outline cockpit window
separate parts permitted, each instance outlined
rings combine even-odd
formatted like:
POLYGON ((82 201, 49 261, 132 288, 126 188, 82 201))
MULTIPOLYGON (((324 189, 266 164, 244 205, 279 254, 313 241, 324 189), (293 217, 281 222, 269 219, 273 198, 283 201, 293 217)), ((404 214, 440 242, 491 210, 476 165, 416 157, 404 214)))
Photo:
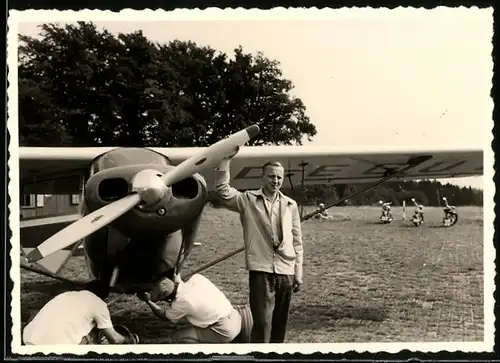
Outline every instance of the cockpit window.
POLYGON ((120 148, 111 151, 95 159, 93 163, 93 172, 95 173, 107 169, 119 166, 146 164, 169 165, 168 159, 163 155, 149 149, 135 148, 120 148))

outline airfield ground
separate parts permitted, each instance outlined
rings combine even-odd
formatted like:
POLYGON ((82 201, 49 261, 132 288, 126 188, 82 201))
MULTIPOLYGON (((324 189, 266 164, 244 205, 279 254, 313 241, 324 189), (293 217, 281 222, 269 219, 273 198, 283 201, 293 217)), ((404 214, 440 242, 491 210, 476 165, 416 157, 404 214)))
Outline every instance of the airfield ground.
MULTIPOLYGON (((407 220, 403 222, 401 208, 393 208, 394 221, 388 225, 378 224, 379 209, 370 207, 333 207, 330 211, 334 221, 307 221, 303 222, 305 286, 294 296, 286 342, 320 343, 350 342, 483 341, 483 208, 459 207, 460 219, 455 227, 441 228, 442 210, 437 208, 426 208, 426 224, 416 228, 407 220)), ((185 269, 189 271, 241 246, 241 229, 238 215, 224 210, 208 209, 204 215, 198 240, 202 245, 193 252, 185 269)), ((139 334, 143 343, 161 343, 170 330, 169 325, 156 319, 144 303, 133 297, 124 297, 110 307, 115 323, 123 324, 139 334)), ((239 254, 202 272, 222 289, 234 304, 247 304, 248 281, 243 255, 239 254)), ((22 270, 21 301, 21 317, 23 324, 52 297, 69 287, 54 280, 22 270)), ((65 277, 80 280, 88 279, 83 257, 75 257, 62 272, 65 277)), ((412 215, 413 207, 407 210, 407 219, 412 215)))

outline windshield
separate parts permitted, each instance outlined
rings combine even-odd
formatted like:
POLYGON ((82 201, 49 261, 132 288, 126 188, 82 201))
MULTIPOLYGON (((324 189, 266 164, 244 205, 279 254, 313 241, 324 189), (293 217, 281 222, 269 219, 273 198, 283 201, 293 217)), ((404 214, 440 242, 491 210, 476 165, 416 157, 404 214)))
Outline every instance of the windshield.
POLYGON ((163 155, 149 149, 137 148, 119 148, 106 153, 94 160, 93 165, 93 172, 95 173, 106 169, 121 166, 144 164, 165 165, 170 165, 167 158, 163 155))

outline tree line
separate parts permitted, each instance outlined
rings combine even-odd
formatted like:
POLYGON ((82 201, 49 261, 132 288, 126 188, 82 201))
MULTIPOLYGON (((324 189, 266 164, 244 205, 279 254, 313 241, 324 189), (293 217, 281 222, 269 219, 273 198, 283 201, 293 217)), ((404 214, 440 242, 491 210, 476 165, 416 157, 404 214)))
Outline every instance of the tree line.
MULTIPOLYGON (((235 131, 256 123, 262 132, 249 145, 301 145, 304 138, 311 140, 318 132, 306 113, 306 107, 300 98, 292 97, 293 82, 284 78, 278 61, 269 59, 261 53, 253 54, 245 53, 240 46, 230 55, 196 43, 176 40, 163 44, 148 40, 141 31, 115 35, 105 29, 99 30, 92 22, 80 22, 71 25, 42 24, 39 37, 19 36, 18 63, 19 109, 19 142, 21 146, 131 146, 142 147, 155 146, 172 147, 209 146, 235 131)), ((438 205, 438 195, 446 196, 450 202, 459 205, 482 205, 482 191, 432 181, 388 183, 349 199, 349 203, 355 205, 372 204, 379 200, 392 201, 395 206, 412 197, 426 205, 438 205)), ((349 195, 362 185, 349 185, 297 187, 293 190, 283 190, 303 204, 314 204, 331 201, 349 195)))

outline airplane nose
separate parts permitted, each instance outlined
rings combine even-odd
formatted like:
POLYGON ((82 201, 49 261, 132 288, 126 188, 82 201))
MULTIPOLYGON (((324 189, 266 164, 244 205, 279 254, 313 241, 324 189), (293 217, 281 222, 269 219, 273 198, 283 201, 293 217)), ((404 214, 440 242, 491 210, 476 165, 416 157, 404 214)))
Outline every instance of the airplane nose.
POLYGON ((152 204, 157 202, 165 196, 170 189, 163 182, 161 178, 164 175, 158 171, 151 169, 147 169, 139 172, 133 177, 132 182, 132 191, 138 193, 142 201, 147 204, 152 204))

